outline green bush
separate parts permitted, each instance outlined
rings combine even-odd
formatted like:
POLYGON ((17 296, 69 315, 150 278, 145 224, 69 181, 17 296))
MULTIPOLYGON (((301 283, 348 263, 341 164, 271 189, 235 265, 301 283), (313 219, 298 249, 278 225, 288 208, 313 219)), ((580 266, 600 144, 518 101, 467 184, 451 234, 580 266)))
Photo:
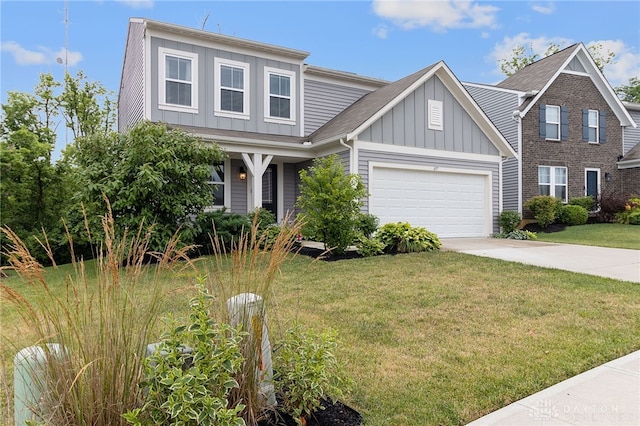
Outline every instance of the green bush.
POLYGON ((403 253, 429 251, 435 251, 440 249, 441 243, 436 235, 421 227, 412 227, 408 222, 399 222, 395 223, 388 223, 382 226, 376 234, 376 238, 382 242, 385 247, 384 251, 388 253, 403 253))
POLYGON ((369 257, 383 254, 385 246, 379 239, 375 238, 368 238, 362 235, 357 238, 356 243, 357 252, 364 257, 369 257))
POLYGON ((536 233, 530 231, 524 230, 520 230, 516 229, 508 233, 504 232, 495 235, 495 238, 511 239, 518 240, 536 240, 537 238, 536 233))
POLYGON ((356 230, 360 231, 366 238, 371 238, 372 236, 377 230, 379 226, 379 218, 373 214, 365 213, 360 213, 357 219, 356 224, 356 230))
POLYGON ((247 216, 234 213, 227 213, 225 209, 215 210, 217 211, 206 212, 197 216, 195 228, 199 230, 194 239, 194 243, 200 246, 199 251, 203 254, 209 254, 213 253, 212 240, 214 233, 214 229, 220 241, 226 249, 230 249, 233 245, 237 243, 243 232, 248 232, 251 228, 251 223, 247 216))
POLYGON ((525 208, 531 211, 540 226, 544 228, 553 223, 559 215, 561 210, 562 204, 561 200, 557 198, 549 196, 535 196, 525 202, 525 208))
POLYGON ((562 207, 559 219, 561 222, 566 224, 570 226, 583 225, 587 223, 588 219, 588 213, 587 209, 579 205, 573 205, 569 204, 562 207))
POLYGON ((521 220, 521 216, 519 212, 509 210, 505 210, 500 214, 499 219, 499 224, 501 228, 503 233, 509 233, 517 229, 518 225, 519 225, 521 220))
POLYGON ((228 408, 228 396, 230 391, 239 386, 234 376, 239 370, 243 359, 238 347, 243 335, 226 323, 215 323, 208 315, 211 297, 201 283, 199 296, 192 300, 189 323, 184 325, 174 325, 172 330, 163 336, 154 353, 145 360, 146 380, 141 384, 146 390, 146 394, 144 406, 124 414, 125 420, 137 426, 152 424, 163 425, 175 424, 186 425, 198 425, 202 424, 232 426, 246 425, 240 414, 245 406, 241 404, 228 408))
POLYGON ((315 411, 323 408, 322 400, 334 400, 343 396, 350 386, 350 382, 343 374, 343 369, 335 357, 335 351, 337 347, 337 332, 330 330, 320 333, 302 330, 299 325, 288 330, 274 355, 274 384, 277 392, 283 396, 282 409, 293 417, 299 425, 306 424, 305 420, 315 411))
POLYGON ((249 222, 253 223, 254 220, 257 220, 257 223, 259 231, 262 231, 266 229, 270 226, 276 223, 276 218, 274 214, 268 210, 264 208, 258 208, 253 211, 248 213, 247 216, 249 222))
POLYGON ((631 196, 625 205, 625 210, 621 212, 616 214, 616 220, 618 223, 636 225, 640 225, 640 197, 631 196))
POLYGON ((575 197, 570 199, 568 203, 570 205, 576 205, 580 206, 584 208, 589 212, 594 211, 596 206, 595 199, 591 196, 586 196, 584 197, 575 197))

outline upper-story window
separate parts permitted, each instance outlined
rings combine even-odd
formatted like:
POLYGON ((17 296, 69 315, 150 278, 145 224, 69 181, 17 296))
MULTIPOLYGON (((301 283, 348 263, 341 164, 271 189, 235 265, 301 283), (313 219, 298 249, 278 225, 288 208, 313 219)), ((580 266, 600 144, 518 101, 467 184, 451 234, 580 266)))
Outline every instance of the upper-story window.
POLYGON ((566 141, 568 138, 568 108, 564 106, 548 105, 540 104, 540 138, 543 139, 557 141, 566 141))
POLYGON ((158 107, 161 109, 173 110, 193 113, 197 113, 198 106, 197 85, 198 55, 193 53, 163 48, 159 48, 159 103, 158 107))
POLYGON ((443 105, 442 101, 432 100, 434 99, 428 99, 428 128, 432 130, 443 130, 443 105))
POLYGON ((583 110, 583 141, 591 143, 599 143, 601 144, 606 142, 606 124, 605 120, 606 118, 605 111, 602 111, 587 109, 583 110))
POLYGON ((250 71, 249 64, 215 57, 214 62, 216 75, 214 79, 215 93, 214 97, 215 107, 215 115, 234 118, 249 119, 249 79, 250 71))
POLYGON ((295 111, 296 107, 295 102, 295 73, 283 70, 265 67, 265 121, 292 124, 295 122, 295 111))

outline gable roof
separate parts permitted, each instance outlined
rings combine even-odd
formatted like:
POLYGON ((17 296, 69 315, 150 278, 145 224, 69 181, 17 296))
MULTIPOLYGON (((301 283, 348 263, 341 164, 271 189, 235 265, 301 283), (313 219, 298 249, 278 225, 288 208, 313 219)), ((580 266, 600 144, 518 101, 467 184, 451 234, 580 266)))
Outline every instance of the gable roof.
POLYGON ((365 95, 336 116, 309 136, 310 141, 315 144, 340 139, 349 140, 356 139, 360 133, 385 114, 422 84, 436 74, 446 87, 485 133, 503 156, 515 156, 515 152, 495 126, 488 118, 484 112, 471 97, 444 62, 441 61, 365 95))
POLYGON ((573 59, 577 58, 596 87, 613 111, 622 126, 629 126, 636 127, 636 124, 596 64, 583 43, 577 43, 549 56, 528 65, 503 81, 498 83, 497 87, 521 91, 531 95, 526 98, 520 107, 520 116, 524 117, 543 95, 560 74, 566 70, 573 59))
POLYGON ((630 150, 627 153, 621 160, 617 162, 618 169, 622 169, 635 168, 640 167, 640 141, 630 150))

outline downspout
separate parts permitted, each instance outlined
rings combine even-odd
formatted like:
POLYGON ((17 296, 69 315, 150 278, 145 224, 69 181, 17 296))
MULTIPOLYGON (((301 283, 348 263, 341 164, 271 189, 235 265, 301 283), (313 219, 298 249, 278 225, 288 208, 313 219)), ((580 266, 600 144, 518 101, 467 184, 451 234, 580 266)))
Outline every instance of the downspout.
POLYGON ((516 122, 518 127, 517 132, 518 137, 517 144, 517 170, 518 168, 517 176, 518 174, 517 191, 518 213, 523 214, 522 187, 522 124, 522 117, 519 110, 515 110, 512 114, 512 119, 516 122))
POLYGON ((348 149, 350 153, 349 156, 349 173, 351 174, 355 174, 354 168, 354 161, 353 157, 354 151, 352 147, 345 143, 343 138, 340 138, 339 142, 340 144, 348 149))

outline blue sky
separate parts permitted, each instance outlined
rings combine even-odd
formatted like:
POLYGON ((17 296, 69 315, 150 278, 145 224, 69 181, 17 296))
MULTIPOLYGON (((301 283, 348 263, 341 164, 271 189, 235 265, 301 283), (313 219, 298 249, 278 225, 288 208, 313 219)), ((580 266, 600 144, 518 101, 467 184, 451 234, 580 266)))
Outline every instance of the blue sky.
POLYGON ((65 57, 70 72, 75 75, 81 69, 91 81, 98 81, 117 94, 129 17, 143 17, 191 27, 205 30, 311 52, 306 63, 394 81, 443 59, 462 82, 494 83, 503 79, 498 66, 498 59, 508 57, 516 44, 530 45, 541 55, 551 41, 566 46, 580 41, 586 44, 598 43, 617 54, 616 62, 605 68, 605 75, 613 87, 628 82, 628 78, 640 76, 640 2, 636 0, 622 1, 434 1, 423 0, 343 1, 254 1, 70 0, 68 4, 68 52, 65 56, 64 0, 48 1, 0 1, 1 51, 0 85, 3 103, 9 90, 32 92, 40 73, 50 72, 59 80, 63 78, 65 57))

